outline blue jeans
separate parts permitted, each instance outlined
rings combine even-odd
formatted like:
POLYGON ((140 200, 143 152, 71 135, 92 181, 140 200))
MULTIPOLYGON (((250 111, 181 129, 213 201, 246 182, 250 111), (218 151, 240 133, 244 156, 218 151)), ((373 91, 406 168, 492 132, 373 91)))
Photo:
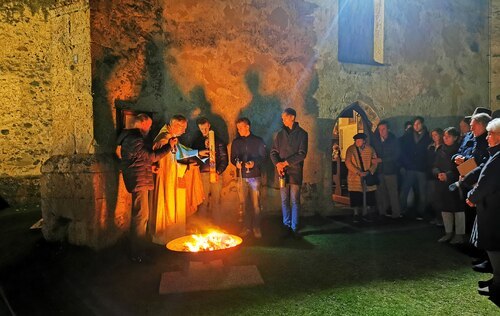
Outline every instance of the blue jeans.
POLYGON ((261 177, 256 177, 254 178, 242 178, 242 185, 240 199, 240 203, 242 203, 244 212, 244 224, 246 229, 259 228, 260 230, 260 216, 261 210, 260 195, 261 177), (250 201, 253 207, 253 212, 246 207, 248 194, 250 197, 250 201))
POLYGON ((285 188, 280 188, 281 202, 282 206, 283 220, 283 224, 288 227, 295 231, 298 231, 298 226, 300 206, 300 197, 301 185, 293 184, 286 184, 285 188))
POLYGON ((415 197, 418 199, 417 213, 417 217, 422 217, 424 216, 427 203, 427 177, 425 172, 423 172, 412 170, 407 170, 406 174, 403 178, 400 195, 400 202, 401 210, 403 213, 407 211, 407 199, 411 188, 413 188, 415 197))

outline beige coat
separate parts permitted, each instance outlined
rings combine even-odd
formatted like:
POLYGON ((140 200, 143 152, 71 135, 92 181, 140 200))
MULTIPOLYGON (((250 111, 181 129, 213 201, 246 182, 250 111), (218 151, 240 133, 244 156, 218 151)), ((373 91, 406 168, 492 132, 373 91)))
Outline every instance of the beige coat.
MULTIPOLYGON (((346 158, 345 163, 348 170, 348 175, 347 179, 348 185, 348 191, 363 192, 361 177, 357 174, 362 171, 360 166, 358 154, 356 150, 356 146, 354 144, 347 148, 346 154, 346 158)), ((360 152, 365 170, 371 171, 370 173, 374 174, 377 167, 377 164, 372 163, 372 159, 377 157, 374 149, 370 145, 365 145, 363 149, 360 148, 360 152)), ((375 186, 368 186, 366 191, 375 191, 377 187, 375 186)))

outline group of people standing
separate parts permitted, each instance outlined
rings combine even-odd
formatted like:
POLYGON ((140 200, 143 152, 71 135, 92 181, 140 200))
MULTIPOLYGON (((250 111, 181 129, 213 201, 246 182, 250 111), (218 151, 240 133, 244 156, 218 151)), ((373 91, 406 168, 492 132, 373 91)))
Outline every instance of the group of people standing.
MULTIPOLYGON (((122 132, 118 138, 118 154, 121 160, 121 168, 126 188, 132 195, 132 205, 130 254, 132 261, 141 262, 148 256, 144 253, 145 245, 150 237, 154 243, 165 244, 171 240, 186 234, 187 219, 195 213, 210 219, 219 226, 224 220, 220 205, 222 182, 221 176, 230 162, 236 167, 239 186, 238 195, 243 213, 243 228, 240 234, 245 237, 251 234, 256 238, 261 238, 260 217, 262 209, 260 194, 262 182, 262 166, 268 156, 265 141, 252 133, 250 120, 244 116, 235 122, 238 134, 231 144, 231 151, 229 155, 227 145, 218 136, 210 137, 211 127, 209 120, 202 117, 197 120, 199 133, 189 147, 179 142, 179 137, 186 132, 188 121, 183 115, 174 115, 154 138, 148 137, 152 124, 152 119, 145 114, 138 114, 134 119, 133 127, 122 132)), ((299 226, 300 194, 303 177, 303 167, 308 147, 308 135, 296 121, 296 110, 287 107, 281 114, 283 126, 274 139, 269 155, 276 169, 276 174, 285 179, 280 191, 283 216, 283 224, 290 235, 300 239, 299 226)))
POLYGON ((500 160, 498 153, 500 146, 500 117, 492 119, 490 110, 485 108, 477 108, 471 116, 464 117, 460 124, 461 128, 449 127, 444 129, 436 128, 429 133, 422 117, 415 117, 401 138, 390 132, 388 121, 381 121, 372 140, 372 146, 367 144, 367 134, 359 133, 354 136, 354 144, 347 149, 345 161, 348 172, 348 187, 351 205, 354 209, 354 221, 372 221, 368 216, 368 208, 377 206, 379 215, 397 219, 406 215, 421 221, 429 214, 428 210, 432 209, 432 222, 444 227, 446 234, 437 241, 453 244, 466 244, 466 232, 471 232, 471 244, 483 251, 483 256, 476 261, 475 271, 493 272, 494 276, 491 280, 478 282, 478 293, 499 298, 500 292, 500 204, 500 160), (409 211, 409 192, 413 192, 415 208, 412 215, 409 211))

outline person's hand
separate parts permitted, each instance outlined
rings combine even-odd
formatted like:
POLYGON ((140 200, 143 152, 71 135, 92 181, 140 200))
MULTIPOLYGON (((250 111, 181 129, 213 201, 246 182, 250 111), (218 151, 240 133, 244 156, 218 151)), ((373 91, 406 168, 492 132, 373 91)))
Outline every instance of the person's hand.
POLYGON ((172 149, 173 148, 178 144, 178 139, 177 137, 173 137, 169 139, 169 143, 172 149))
POLYGON ((239 169, 242 169, 242 162, 241 161, 237 161, 236 163, 236 167, 239 169))
POLYGON ((464 157, 460 155, 458 155, 455 159, 454 161, 456 165, 460 165, 461 164, 465 161, 465 157, 464 157))
POLYGON ((211 152, 207 149, 203 150, 199 150, 198 152, 198 155, 201 157, 208 157, 210 153, 211 152))
POLYGON ((362 171, 358 172, 358 175, 362 177, 364 177, 369 173, 367 171, 361 172, 362 171))
POLYGON ((284 166, 283 162, 278 162, 276 165, 277 172, 279 175, 283 175, 285 166, 284 166))
POLYGON ((255 163, 253 161, 249 161, 245 163, 245 167, 248 169, 252 169, 254 167, 255 163))
POLYGON ((155 175, 156 174, 159 172, 159 167, 156 165, 152 165, 152 171, 155 175))
POLYGON ((468 204, 470 207, 474 207, 477 206, 468 199, 466 199, 467 206, 468 204))
POLYGON ((282 162, 278 162, 276 165, 277 169, 280 170, 280 169, 282 170, 289 165, 286 161, 282 162))
POLYGON ((372 158, 372 163, 375 164, 382 163, 382 159, 380 158, 372 158))

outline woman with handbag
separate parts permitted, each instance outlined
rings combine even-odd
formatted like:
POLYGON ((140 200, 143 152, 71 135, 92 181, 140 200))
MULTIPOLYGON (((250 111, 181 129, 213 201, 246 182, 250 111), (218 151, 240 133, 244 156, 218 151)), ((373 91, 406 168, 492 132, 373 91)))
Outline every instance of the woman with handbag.
POLYGON ((350 199, 350 204, 354 211, 354 222, 358 223, 361 217, 364 221, 369 222, 368 213, 368 208, 376 205, 375 193, 378 182, 378 177, 375 173, 377 166, 375 162, 377 157, 374 149, 370 146, 366 144, 367 135, 363 133, 359 133, 353 136, 354 141, 353 145, 349 146, 346 152, 346 158, 345 162, 348 170, 348 188, 350 199), (362 216, 360 216, 360 210, 362 210, 362 216))
POLYGON ((445 230, 445 235, 438 240, 440 242, 450 242, 450 244, 460 244, 464 242, 465 228, 465 219, 464 206, 461 201, 459 190, 453 191, 449 191, 449 185, 459 180, 459 173, 456 165, 451 158, 458 150, 459 146, 458 139, 460 135, 459 131, 453 127, 445 128, 443 138, 444 144, 439 147, 436 152, 433 164, 432 173, 436 180, 432 198, 433 207, 441 212, 445 230))

